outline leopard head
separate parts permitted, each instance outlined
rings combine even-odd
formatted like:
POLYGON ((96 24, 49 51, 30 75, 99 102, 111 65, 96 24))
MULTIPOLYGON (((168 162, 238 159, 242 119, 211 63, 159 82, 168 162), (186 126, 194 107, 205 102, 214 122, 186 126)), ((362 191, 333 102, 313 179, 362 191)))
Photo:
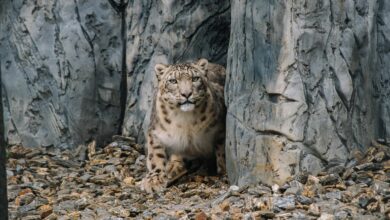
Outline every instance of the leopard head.
POLYGON ((159 94, 162 99, 161 100, 169 105, 179 109, 184 112, 192 111, 202 105, 206 101, 208 96, 207 87, 207 78, 206 78, 208 62, 206 59, 200 59, 199 61, 192 63, 170 65, 158 64, 155 67, 155 71, 157 76, 159 89, 159 94))

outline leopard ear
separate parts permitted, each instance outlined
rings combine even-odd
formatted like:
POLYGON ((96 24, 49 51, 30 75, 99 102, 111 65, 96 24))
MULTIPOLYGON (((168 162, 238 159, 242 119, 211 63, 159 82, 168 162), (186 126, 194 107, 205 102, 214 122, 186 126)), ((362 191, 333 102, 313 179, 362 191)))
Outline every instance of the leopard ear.
POLYGON ((206 71, 208 66, 208 60, 203 58, 201 58, 196 64, 201 70, 206 71))
POLYGON ((168 67, 167 65, 161 64, 156 64, 154 70, 155 68, 156 75, 158 80, 160 80, 162 75, 163 75, 165 71, 168 67))

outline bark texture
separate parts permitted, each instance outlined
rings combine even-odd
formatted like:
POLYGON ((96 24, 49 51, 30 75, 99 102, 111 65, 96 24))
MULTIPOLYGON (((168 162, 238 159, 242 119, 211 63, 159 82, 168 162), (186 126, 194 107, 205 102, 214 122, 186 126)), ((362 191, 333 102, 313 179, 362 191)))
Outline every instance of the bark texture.
POLYGON ((26 146, 46 146, 51 145, 63 147, 72 147, 89 139, 106 140, 119 129, 120 105, 119 106, 120 94, 119 89, 122 63, 121 16, 109 1, 103 0, 92 1, 64 0, 54 0, 52 1, 2 1, 1 6, 4 12, 0 16, 1 27, 0 52, 0 64, 2 74, 5 127, 6 135, 9 144, 22 144, 26 146))
POLYGON ((232 1, 232 18, 230 42, 227 67, 228 77, 225 89, 228 109, 227 124, 227 154, 229 177, 232 183, 243 184, 260 181, 268 184, 282 183, 288 178, 300 172, 317 173, 326 167, 345 164, 353 157, 356 150, 362 150, 375 136, 389 137, 389 83, 388 52, 389 26, 388 4, 386 1, 330 0, 312 1, 298 0, 290 1, 246 0, 244 1, 232 1))
POLYGON ((152 100, 157 79, 155 78, 154 67, 156 63, 163 63, 167 64, 190 61, 203 57, 213 62, 225 65, 229 39, 230 21, 230 6, 229 1, 210 0, 206 1, 159 1, 147 0, 145 1, 131 1, 128 6, 127 15, 127 48, 128 90, 128 96, 126 106, 126 112, 123 129, 123 134, 132 136, 137 138, 138 142, 142 143, 144 139, 144 131, 147 127, 149 123, 152 100))

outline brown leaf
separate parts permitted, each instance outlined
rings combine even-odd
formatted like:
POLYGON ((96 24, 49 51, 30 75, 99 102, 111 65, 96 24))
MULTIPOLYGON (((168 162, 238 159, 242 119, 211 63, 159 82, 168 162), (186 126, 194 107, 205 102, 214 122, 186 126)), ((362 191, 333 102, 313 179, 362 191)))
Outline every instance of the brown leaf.
POLYGON ((53 207, 49 205, 44 205, 40 207, 39 208, 38 210, 40 215, 42 219, 45 218, 50 215, 53 211, 53 207))

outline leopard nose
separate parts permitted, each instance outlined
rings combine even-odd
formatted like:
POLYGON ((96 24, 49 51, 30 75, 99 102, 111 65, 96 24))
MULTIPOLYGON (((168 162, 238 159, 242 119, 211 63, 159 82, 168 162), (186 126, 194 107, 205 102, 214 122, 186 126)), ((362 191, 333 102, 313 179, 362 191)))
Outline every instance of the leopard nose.
POLYGON ((186 98, 188 99, 192 94, 192 91, 188 91, 186 92, 182 92, 181 95, 186 98))

